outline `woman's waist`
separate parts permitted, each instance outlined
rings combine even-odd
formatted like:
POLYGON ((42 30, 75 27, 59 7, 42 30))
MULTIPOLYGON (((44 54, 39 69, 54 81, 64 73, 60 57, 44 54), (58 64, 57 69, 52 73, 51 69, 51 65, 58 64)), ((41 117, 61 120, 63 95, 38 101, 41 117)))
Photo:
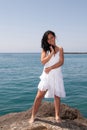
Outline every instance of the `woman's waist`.
MULTIPOLYGON (((51 70, 52 71, 57 71, 61 70, 61 66, 58 67, 51 70)), ((47 65, 49 66, 44 66, 43 71, 47 68, 51 67, 52 65, 51 66, 47 65)))
POLYGON ((57 77, 62 74, 61 67, 58 68, 54 69, 53 69, 48 73, 45 72, 45 69, 43 69, 43 71, 41 75, 40 74, 40 79, 49 79, 47 78, 56 76, 57 77))
POLYGON ((48 73, 45 72, 45 67, 44 67, 42 74, 48 75, 47 76, 52 74, 52 75, 61 73, 62 72, 61 69, 61 65, 60 67, 53 69, 48 73))

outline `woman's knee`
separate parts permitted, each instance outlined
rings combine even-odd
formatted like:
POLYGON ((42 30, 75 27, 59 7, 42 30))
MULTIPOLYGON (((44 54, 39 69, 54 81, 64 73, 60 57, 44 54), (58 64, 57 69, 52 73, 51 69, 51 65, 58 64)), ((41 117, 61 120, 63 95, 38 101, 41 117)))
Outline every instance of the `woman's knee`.
POLYGON ((42 98, 42 96, 41 95, 37 95, 36 98, 36 100, 41 100, 42 98))
POLYGON ((36 98, 38 100, 40 100, 44 97, 45 93, 46 92, 40 91, 38 91, 36 98))

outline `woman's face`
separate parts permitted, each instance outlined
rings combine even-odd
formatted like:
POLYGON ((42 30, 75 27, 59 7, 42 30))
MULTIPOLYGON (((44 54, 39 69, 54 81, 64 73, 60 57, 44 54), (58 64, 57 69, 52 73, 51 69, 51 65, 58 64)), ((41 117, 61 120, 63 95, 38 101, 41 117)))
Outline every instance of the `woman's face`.
POLYGON ((51 45, 55 45, 55 38, 52 34, 48 34, 48 38, 47 42, 51 45))

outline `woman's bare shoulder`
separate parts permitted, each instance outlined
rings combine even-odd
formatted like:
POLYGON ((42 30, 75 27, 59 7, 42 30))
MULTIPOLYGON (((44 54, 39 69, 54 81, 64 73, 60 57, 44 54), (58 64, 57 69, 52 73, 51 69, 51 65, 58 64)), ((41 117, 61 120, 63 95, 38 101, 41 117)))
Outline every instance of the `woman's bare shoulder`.
POLYGON ((42 53, 46 53, 43 48, 41 52, 42 53))
POLYGON ((42 49, 41 54, 42 56, 46 56, 46 52, 42 49))
POLYGON ((63 51, 63 47, 59 45, 57 45, 57 49, 60 51, 63 51))

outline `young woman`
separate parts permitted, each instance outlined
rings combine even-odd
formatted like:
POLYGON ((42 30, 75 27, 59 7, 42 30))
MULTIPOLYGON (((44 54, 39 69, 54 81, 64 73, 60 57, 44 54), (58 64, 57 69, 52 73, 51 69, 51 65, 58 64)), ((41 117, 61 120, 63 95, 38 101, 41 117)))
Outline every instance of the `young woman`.
POLYGON ((37 112, 42 100, 44 96, 47 98, 54 98, 55 112, 55 118, 57 122, 61 122, 60 115, 60 97, 65 97, 65 91, 63 82, 63 78, 61 70, 61 66, 63 65, 64 61, 63 48, 61 46, 57 45, 56 44, 56 36, 54 32, 49 30, 45 32, 42 38, 41 44, 42 50, 41 57, 41 61, 44 66, 44 67, 43 71, 40 77, 41 80, 40 81, 38 85, 38 91, 33 105, 31 119, 30 117, 29 123, 33 123, 35 118, 35 116, 37 112))

